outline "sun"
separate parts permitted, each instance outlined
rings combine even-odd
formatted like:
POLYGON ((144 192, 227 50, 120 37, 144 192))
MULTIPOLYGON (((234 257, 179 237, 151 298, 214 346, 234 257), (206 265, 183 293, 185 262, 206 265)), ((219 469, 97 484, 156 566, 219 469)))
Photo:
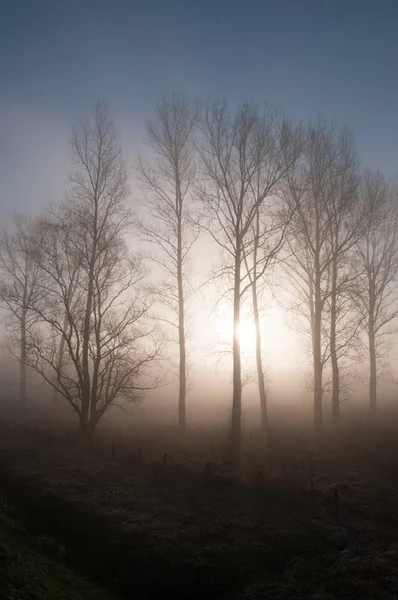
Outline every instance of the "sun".
MULTIPOLYGON (((256 335, 255 326, 253 320, 249 317, 241 317, 239 326, 238 327, 238 336, 242 353, 247 354, 255 353, 256 335)), ((219 319, 217 324, 218 336, 221 342, 229 344, 232 344, 233 327, 232 316, 228 319, 224 314, 223 318, 219 319)))
POLYGON ((256 336, 256 332, 254 323, 247 318, 243 318, 240 323, 238 327, 238 335, 241 348, 242 352, 247 353, 251 353, 255 351, 256 336))
MULTIPOLYGON (((261 352, 265 362, 277 368, 285 368, 289 366, 295 366, 297 362, 297 357, 302 355, 303 351, 302 341, 298 336, 287 324, 285 311, 279 308, 272 307, 260 320, 261 352)), ((252 314, 243 314, 241 318, 238 333, 242 355, 249 364, 255 365, 256 345, 256 331, 252 314)), ((214 323, 213 331, 218 342, 232 353, 233 327, 233 321, 232 310, 223 310, 214 323)))

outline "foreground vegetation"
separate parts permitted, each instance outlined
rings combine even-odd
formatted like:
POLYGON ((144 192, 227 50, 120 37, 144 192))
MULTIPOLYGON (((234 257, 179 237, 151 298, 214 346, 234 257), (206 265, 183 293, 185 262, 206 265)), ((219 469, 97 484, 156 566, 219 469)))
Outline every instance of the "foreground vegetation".
POLYGON ((111 600, 113 596, 79 577, 52 558, 39 551, 32 538, 27 534, 25 530, 8 516, 3 509, 0 509, 0 598, 10 600, 111 600))
POLYGON ((48 534, 65 546, 65 563, 81 568, 90 577, 125 598, 158 598, 162 593, 174 598, 244 599, 253 598, 289 599, 320 598, 329 600, 394 598, 398 587, 397 554, 398 479, 395 471, 398 448, 393 430, 346 430, 327 437, 316 447, 308 435, 278 431, 272 437, 272 454, 265 459, 255 431, 246 436, 244 458, 239 468, 232 468, 223 461, 223 435, 209 431, 191 431, 189 440, 183 448, 172 431, 132 432, 128 439, 109 431, 97 437, 86 447, 78 446, 78 438, 56 429, 35 432, 28 425, 24 431, 3 431, 1 488, 9 503, 17 508, 24 522, 36 534, 48 534))

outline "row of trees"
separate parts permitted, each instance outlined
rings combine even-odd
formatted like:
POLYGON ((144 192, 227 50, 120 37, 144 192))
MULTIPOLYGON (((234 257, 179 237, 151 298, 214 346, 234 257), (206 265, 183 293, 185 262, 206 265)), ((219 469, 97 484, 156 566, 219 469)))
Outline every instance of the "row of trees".
POLYGON ((242 370, 239 332, 242 304, 250 301, 256 333, 256 365, 263 429, 267 434, 267 403, 260 323, 265 288, 271 284, 277 263, 288 276, 296 313, 302 316, 303 330, 309 333, 313 367, 314 418, 316 429, 322 427, 323 399, 326 387, 331 384, 333 421, 339 422, 342 375, 366 342, 370 375, 369 394, 370 408, 376 409, 377 365, 398 310, 397 297, 398 254, 396 189, 379 173, 361 172, 351 134, 321 120, 307 125, 291 123, 277 108, 266 104, 262 110, 247 103, 233 112, 226 101, 191 104, 181 96, 175 95, 158 103, 154 121, 147 125, 147 153, 136 161, 135 170, 142 187, 143 199, 137 212, 129 202, 129 174, 116 129, 104 104, 98 104, 92 115, 73 132, 70 189, 65 199, 34 221, 16 219, 13 232, 2 231, 0 259, 1 276, 0 297, 8 312, 12 351, 21 364, 21 402, 26 398, 26 365, 41 375, 77 412, 83 432, 92 431, 108 407, 121 399, 134 400, 139 394, 160 384, 165 330, 172 329, 178 349, 179 423, 182 432, 186 428, 187 360, 187 307, 193 294, 191 250, 202 231, 209 235, 220 249, 218 267, 213 275, 225 282, 233 304, 231 457, 235 460, 240 452, 242 401, 242 370), (127 239, 142 239, 152 250, 144 257, 128 247, 127 239), (161 272, 155 285, 149 284, 145 265, 153 262, 161 272))

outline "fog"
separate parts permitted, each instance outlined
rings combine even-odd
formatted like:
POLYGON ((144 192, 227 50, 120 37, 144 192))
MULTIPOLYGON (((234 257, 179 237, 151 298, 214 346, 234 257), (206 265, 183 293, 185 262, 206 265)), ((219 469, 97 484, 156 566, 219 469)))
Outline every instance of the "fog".
MULTIPOLYGON (((226 278, 214 280, 214 275, 224 259, 223 252, 207 229, 203 227, 190 251, 189 262, 190 296, 186 303, 187 347, 189 358, 189 388, 186 404, 188 424, 229 421, 232 377, 233 305, 226 278)), ((286 243, 279 252, 261 284, 261 315, 262 359, 264 364, 269 414, 290 408, 294 415, 301 409, 308 419, 313 403, 313 359, 307 316, 297 309, 297 289, 285 264, 290 251, 286 243)), ((10 181, 7 205, 3 211, 3 220, 11 230, 14 226, 12 211, 40 217, 48 201, 56 205, 64 199, 70 187, 68 182, 71 160, 70 144, 72 125, 55 113, 51 114, 19 104, 3 105, 6 124, 5 138, 11 142, 7 160, 10 181), (24 177, 19 176, 17 156, 24 166, 24 177), (40 197, 32 196, 31 189, 40 192, 40 197)), ((178 392, 178 344, 167 326, 161 326, 163 335, 172 337, 160 369, 167 381, 141 395, 137 407, 126 407, 136 417, 171 423, 177 418, 178 392)), ((154 161, 156 156, 145 135, 145 119, 124 115, 119 129, 121 146, 126 160, 130 190, 127 203, 138 214, 151 217, 147 204, 148 194, 136 171, 138 153, 154 161)), ((255 331, 250 296, 242 297, 239 332, 243 375, 245 380, 242 395, 242 423, 256 424, 259 413, 258 392, 255 381, 255 331)), ((369 393, 369 375, 366 365, 366 333, 361 325, 352 341, 352 351, 347 347, 341 405, 342 415, 352 407, 363 408, 365 415, 369 393)), ((394 403, 397 360, 395 325, 394 320, 384 328, 377 375, 379 406, 394 403)), ((144 252, 147 284, 156 286, 166 276, 163 267, 152 260, 153 244, 140 238, 133 226, 124 236, 132 253, 144 252)), ((332 381, 330 371, 331 366, 327 359, 323 369, 324 380, 323 401, 325 407, 326 423, 330 422, 332 381)), ((35 382, 28 395, 30 404, 37 402, 36 389, 41 397, 52 396, 47 383, 41 382, 27 367, 29 381, 35 382)), ((16 400, 18 393, 18 368, 14 365, 12 377, 8 368, 3 371, 4 386, 16 400)), ((194 211, 200 210, 197 183, 193 182, 188 196, 194 211)), ((394 274, 388 283, 389 307, 396 303, 394 274)), ((372 166, 363 164, 352 149, 357 174, 372 166)), ((5 332, 2 356, 3 364, 9 357, 9 342, 5 332)), ((167 311, 158 304, 159 315, 168 317, 167 311)), ((8 319, 7 307, 3 306, 4 321, 8 319)), ((156 113, 148 111, 148 117, 156 120, 156 113)), ((358 199, 363 185, 358 179, 358 199)), ((119 126, 117 115, 110 116, 119 126)))
MULTIPOLYGON (((169 425, 224 424, 226 428, 236 407, 239 427, 259 427, 267 404, 267 422, 272 426, 273 414, 310 423, 314 411, 324 409, 319 424, 336 423, 353 409, 366 410, 395 403, 397 250, 395 237, 397 194, 394 182, 360 162, 352 132, 326 121, 296 123, 271 104, 264 109, 249 103, 234 109, 223 103, 203 103, 198 114, 197 103, 178 93, 161 98, 145 131, 145 122, 138 124, 131 139, 105 104, 99 104, 73 127, 50 116, 26 110, 23 106, 5 106, 10 121, 5 132, 18 154, 23 147, 26 178, 18 177, 13 152, 7 155, 15 183, 11 205, 20 210, 17 198, 26 197, 31 183, 52 201, 49 205, 32 202, 17 217, 4 213, 2 245, 3 400, 31 412, 38 403, 49 417, 62 418, 61 403, 82 415, 84 404, 80 382, 80 334, 64 330, 61 314, 53 303, 66 286, 80 285, 65 262, 60 262, 54 275, 43 261, 46 254, 51 262, 60 260, 52 248, 59 243, 66 262, 95 224, 89 213, 76 213, 76 224, 86 219, 80 242, 60 238, 56 231, 42 232, 48 214, 61 225, 84 205, 87 189, 84 177, 97 167, 82 160, 82 147, 97 153, 95 135, 109 136, 110 169, 114 169, 119 197, 105 200, 119 213, 120 242, 127 244, 120 257, 137 261, 131 276, 127 262, 119 277, 108 271, 107 295, 119 287, 123 306, 134 297, 146 322, 138 337, 151 372, 137 375, 137 396, 131 391, 115 392, 97 421, 163 423, 169 425), (233 152, 240 161, 247 158, 233 141, 230 158, 212 141, 215 134, 228 151, 229 136, 215 127, 221 125, 233 135, 243 135, 254 152, 264 136, 270 146, 255 165, 255 174, 236 173, 233 152), (365 276, 368 266, 361 249, 371 244, 381 277, 373 328, 369 330, 365 276), (318 179, 326 199, 300 187, 297 178, 317 176, 310 161, 329 159, 328 173, 318 179), (175 175, 166 145, 181 144, 178 180, 185 187, 179 192, 180 212, 173 213, 175 175), (232 208, 246 221, 240 236, 239 280, 235 280, 236 229, 227 213, 232 208), (33 278, 26 290, 34 299, 23 308, 18 270, 33 278), (267 192, 249 191, 236 200, 237 185, 249 185, 254 175, 267 192), (186 136, 172 143, 165 135, 170 127, 186 136), (21 341, 21 309, 32 319, 32 324, 25 324, 21 341), (56 344, 62 344, 62 366, 56 363, 56 344), (385 250, 373 234, 387 237, 389 247, 385 250), (320 229, 323 237, 314 249, 312 236, 320 229), (218 168, 231 171, 225 181, 219 180, 218 168), (226 207, 212 205, 214 190, 226 207), (264 385, 263 400, 259 394, 259 380, 264 385), (341 241, 334 251, 333 243, 339 234, 341 241), (173 255, 179 243, 183 253, 173 255), (56 294, 48 306, 48 293, 56 294), (258 355, 263 371, 259 373, 258 355)), ((67 294, 63 300, 70 319, 81 319, 67 294)), ((103 227, 113 227, 112 220, 103 220, 103 227)), ((88 401, 95 405, 104 401, 99 397, 88 401)), ((90 384, 95 385, 95 369, 90 384)))

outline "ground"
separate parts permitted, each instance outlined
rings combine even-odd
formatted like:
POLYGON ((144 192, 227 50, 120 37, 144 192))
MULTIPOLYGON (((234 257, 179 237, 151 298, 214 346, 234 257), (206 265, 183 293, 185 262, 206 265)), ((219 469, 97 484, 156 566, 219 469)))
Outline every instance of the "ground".
POLYGON ((66 564, 123 598, 140 600, 159 597, 238 600, 267 598, 273 600, 316 599, 339 600, 396 598, 398 594, 398 450, 394 430, 336 432, 326 440, 317 443, 303 435, 287 433, 273 436, 272 451, 265 454, 255 431, 247 435, 243 464, 238 468, 228 466, 223 462, 220 437, 208 432, 192 433, 183 448, 175 435, 167 433, 127 440, 116 433, 100 436, 82 446, 77 437, 56 431, 38 431, 29 426, 2 437, 0 485, 10 511, 15 510, 33 535, 51 536, 54 548, 62 548, 66 564))
POLYGON ((112 595, 100 589, 98 585, 94 585, 77 576, 64 566, 60 565, 57 561, 44 554, 38 549, 34 539, 29 536, 24 529, 8 516, 0 508, 0 599, 7 600, 112 600, 112 595))

